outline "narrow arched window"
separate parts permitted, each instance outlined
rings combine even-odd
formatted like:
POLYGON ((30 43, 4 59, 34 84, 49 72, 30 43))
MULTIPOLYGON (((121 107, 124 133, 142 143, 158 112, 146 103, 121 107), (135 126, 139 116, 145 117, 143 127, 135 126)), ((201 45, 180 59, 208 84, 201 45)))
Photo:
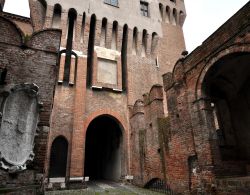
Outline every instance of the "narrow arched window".
POLYGON ((89 38, 88 45, 88 49, 87 66, 87 86, 90 86, 92 81, 92 73, 93 57, 94 52, 95 38, 96 22, 96 16, 94 14, 91 16, 90 23, 89 38))
POLYGON ((172 20, 173 25, 177 25, 178 24, 177 19, 177 11, 174 7, 173 12, 173 22, 172 20))
POLYGON ((127 77, 127 50, 128 34, 128 27, 126 23, 123 28, 123 33, 122 44, 121 53, 122 69, 122 87, 123 91, 125 91, 127 87, 127 81, 126 83, 127 77))
POLYGON ((158 41, 158 36, 156 32, 153 32, 152 34, 151 49, 151 54, 154 54, 157 47, 158 41))
POLYGON ((168 23, 170 23, 171 19, 171 13, 170 8, 168 5, 166 8, 166 17, 165 21, 168 23))
POLYGON ((100 45, 102 47, 106 47, 106 43, 107 29, 107 20, 108 19, 104 18, 103 17, 101 30, 100 45))
POLYGON ((143 31, 142 38, 142 49, 141 54, 143 57, 146 56, 146 55, 147 51, 146 53, 147 49, 147 37, 148 39, 147 34, 147 30, 144 29, 143 31))
POLYGON ((111 48, 111 49, 116 50, 117 50, 117 40, 118 26, 118 22, 116 21, 113 22, 112 33, 111 48))
POLYGON ((179 25, 182 26, 183 26, 185 18, 185 15, 183 11, 180 11, 179 14, 179 25))
POLYGON ((138 50, 137 43, 138 45, 138 31, 136 27, 133 29, 133 37, 132 50, 132 54, 136 55, 138 50))
POLYGON ((61 28, 61 15, 62 9, 60 5, 58 4, 57 3, 54 7, 53 15, 52 24, 52 28, 61 28))
POLYGON ((73 40, 75 24, 76 19, 77 15, 77 12, 73 9, 71 8, 68 13, 68 26, 67 37, 66 54, 64 70, 64 76, 63 81, 67 83, 69 83, 70 75, 71 59, 73 40))
POLYGON ((162 21, 164 20, 163 17, 163 6, 160 2, 159 6, 159 10, 162 21))

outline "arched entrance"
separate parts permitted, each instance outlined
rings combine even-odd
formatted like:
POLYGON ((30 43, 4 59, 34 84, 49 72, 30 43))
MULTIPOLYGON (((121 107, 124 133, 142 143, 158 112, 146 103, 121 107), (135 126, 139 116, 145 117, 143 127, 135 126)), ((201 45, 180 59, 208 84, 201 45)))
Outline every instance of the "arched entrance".
POLYGON ((101 179, 112 180, 119 180, 121 176, 121 168, 122 146, 122 131, 119 123, 112 117, 107 115, 103 115, 96 118, 92 121, 88 127, 86 135, 85 154, 85 162, 84 175, 90 177, 90 180, 97 180, 101 179))
POLYGON ((217 136, 217 148, 219 148, 219 153, 222 164, 218 172, 223 175, 244 175, 246 168, 243 166, 250 162, 250 84, 250 68, 249 64, 250 60, 250 53, 236 53, 228 55, 220 59, 208 70, 203 82, 203 89, 207 98, 210 102, 212 110, 212 116, 217 136), (238 167, 234 166, 232 167, 232 163, 240 165, 238 167), (229 161, 231 163, 229 167, 227 167, 229 161))
POLYGON ((66 175, 67 158, 68 148, 68 143, 66 139, 64 137, 60 136, 53 141, 51 149, 50 159, 49 176, 50 178, 61 177, 65 177, 66 175))

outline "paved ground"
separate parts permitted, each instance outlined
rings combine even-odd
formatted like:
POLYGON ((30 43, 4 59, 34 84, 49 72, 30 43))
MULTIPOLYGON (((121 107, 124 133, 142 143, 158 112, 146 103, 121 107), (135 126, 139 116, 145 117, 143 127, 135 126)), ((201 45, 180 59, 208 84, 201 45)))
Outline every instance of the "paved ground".
POLYGON ((90 182, 88 183, 88 187, 87 189, 79 190, 71 190, 57 191, 53 191, 47 192, 44 194, 49 195, 80 195, 84 194, 89 195, 162 195, 162 193, 152 191, 134 186, 128 184, 118 183, 107 181, 100 181, 96 182, 90 182))

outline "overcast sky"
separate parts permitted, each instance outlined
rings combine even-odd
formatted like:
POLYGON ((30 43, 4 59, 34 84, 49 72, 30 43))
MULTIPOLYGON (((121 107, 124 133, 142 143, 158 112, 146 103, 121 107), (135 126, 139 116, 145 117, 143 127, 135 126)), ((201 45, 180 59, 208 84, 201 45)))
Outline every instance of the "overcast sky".
MULTIPOLYGON (((184 33, 186 44, 187 50, 190 52, 198 46, 211 34, 228 19, 244 5, 250 0, 184 0, 186 5, 187 17, 184 26, 184 33)), ((17 14, 22 15, 29 17, 29 11, 28 0, 6 0, 4 11, 17 14)))

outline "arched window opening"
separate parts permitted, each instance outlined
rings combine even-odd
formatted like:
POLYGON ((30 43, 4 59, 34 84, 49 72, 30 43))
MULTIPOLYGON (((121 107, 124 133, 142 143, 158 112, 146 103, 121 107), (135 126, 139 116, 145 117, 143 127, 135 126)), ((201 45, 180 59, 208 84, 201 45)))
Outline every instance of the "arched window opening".
POLYGON ((151 49, 151 54, 155 54, 155 51, 157 47, 159 37, 158 36, 156 32, 153 32, 152 34, 151 49))
POLYGON ((87 66, 87 86, 91 86, 92 78, 92 74, 93 58, 94 51, 95 39, 96 22, 96 16, 93 14, 91 17, 90 23, 89 38, 88 45, 88 49, 87 66))
POLYGON ((147 50, 147 38, 148 40, 147 30, 144 29, 143 31, 142 38, 142 49, 141 54, 144 58, 146 56, 147 50))
POLYGON ((171 13, 170 8, 168 5, 166 8, 166 17, 165 21, 168 23, 170 23, 171 19, 171 13))
POLYGON ((68 147, 68 143, 66 139, 64 137, 60 136, 53 141, 51 148, 50 158, 49 175, 50 178, 61 177, 66 177, 67 161, 68 147))
POLYGON ((106 47, 106 43, 107 33, 107 20, 108 19, 104 18, 103 17, 101 30, 100 45, 102 47, 106 47))
POLYGON ((61 15, 62 9, 60 5, 58 4, 57 3, 54 7, 53 15, 52 24, 52 28, 61 28, 61 15))
POLYGON ((117 40, 118 26, 118 22, 116 21, 113 22, 112 33, 111 48, 111 49, 116 50, 117 50, 117 40))
POLYGON ((160 14, 162 21, 164 20, 163 15, 163 6, 160 2, 159 7, 160 14))
POLYGON ((121 54, 122 70, 122 87, 123 91, 125 91, 127 87, 127 50, 128 34, 128 27, 126 23, 123 28, 123 34, 122 43, 121 54))
POLYGON ((136 55, 138 51, 138 46, 137 48, 138 40, 138 31, 136 27, 133 29, 133 37, 132 50, 132 54, 136 55))
POLYGON ((177 23, 177 11, 174 7, 173 12, 173 19, 172 23, 173 25, 177 25, 178 21, 177 23))
POLYGON ((85 25, 86 15, 84 12, 83 14, 81 28, 81 33, 80 42, 83 43, 84 39, 84 35, 85 25))
POLYGON ((182 27, 184 23, 185 19, 185 15, 183 11, 180 11, 179 14, 179 25, 182 27))
POLYGON ((65 83, 69 83, 70 77, 71 59, 72 49, 73 44, 74 28, 77 15, 77 12, 73 9, 71 8, 68 13, 68 29, 67 38, 66 53, 65 62, 64 71, 64 75, 63 80, 65 83))

